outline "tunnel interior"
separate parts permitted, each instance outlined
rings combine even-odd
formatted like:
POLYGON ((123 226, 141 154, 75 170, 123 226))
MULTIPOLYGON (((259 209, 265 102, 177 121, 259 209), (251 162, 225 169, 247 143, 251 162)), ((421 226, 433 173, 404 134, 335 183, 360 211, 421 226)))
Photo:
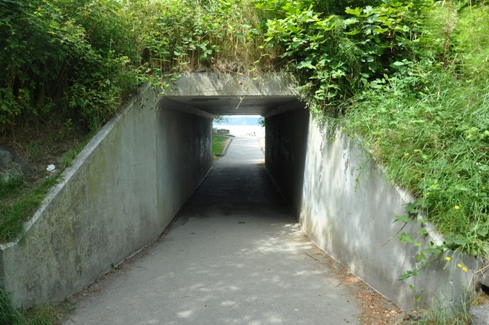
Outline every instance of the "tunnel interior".
MULTIPOLYGON (((284 96, 268 95, 254 96, 245 94, 241 96, 165 96, 160 101, 159 106, 167 109, 172 106, 174 110, 184 110, 209 117, 209 123, 212 123, 210 117, 218 115, 225 116, 258 115, 265 117, 265 139, 264 143, 265 167, 285 200, 294 213, 298 214, 301 203, 301 189, 303 184, 309 121, 309 113, 304 102, 293 96, 284 96)), ((235 165, 236 169, 244 166, 235 165)))

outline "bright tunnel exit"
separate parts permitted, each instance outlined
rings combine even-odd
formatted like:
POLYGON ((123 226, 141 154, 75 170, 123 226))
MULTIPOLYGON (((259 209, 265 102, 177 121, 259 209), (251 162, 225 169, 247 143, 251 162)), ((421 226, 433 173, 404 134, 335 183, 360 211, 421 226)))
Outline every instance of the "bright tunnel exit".
POLYGON ((235 136, 249 136, 264 137, 265 133, 264 118, 259 115, 226 115, 222 116, 214 116, 213 125, 213 129, 214 133, 228 134, 235 136))

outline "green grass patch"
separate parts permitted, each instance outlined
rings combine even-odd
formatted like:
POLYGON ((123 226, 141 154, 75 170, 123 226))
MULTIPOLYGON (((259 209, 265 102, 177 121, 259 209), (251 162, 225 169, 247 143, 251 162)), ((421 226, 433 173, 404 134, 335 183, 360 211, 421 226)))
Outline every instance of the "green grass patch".
POLYGON ((9 294, 2 289, 0 289, 0 324, 17 325, 56 325, 60 324, 66 314, 72 311, 71 305, 64 303, 57 306, 43 306, 37 305, 27 310, 22 312, 13 307, 9 294))
POLYGON ((46 178, 34 188, 27 188, 27 183, 17 180, 13 180, 0 185, 0 193, 7 188, 11 189, 11 194, 19 193, 22 189, 22 195, 18 199, 11 202, 8 200, 2 200, 0 204, 0 242, 5 242, 15 240, 22 232, 24 222, 28 221, 39 207, 46 196, 46 194, 51 187, 57 183, 59 176, 59 174, 51 178, 46 178))
POLYGON ((93 134, 84 137, 86 138, 70 149, 62 156, 60 169, 55 176, 43 171, 38 171, 33 174, 23 178, 13 178, 5 182, 0 181, 0 220, 0 242, 6 242, 15 240, 23 231, 23 224, 30 219, 41 204, 49 190, 57 183, 63 170, 70 166, 78 154, 88 142, 93 134))
POLYGON ((12 306, 10 298, 8 294, 1 289, 0 290, 0 324, 21 325, 25 325, 26 323, 21 314, 12 306))
POLYGON ((219 155, 223 153, 225 147, 227 142, 229 141, 230 137, 226 136, 214 135, 212 137, 212 154, 215 155, 219 155))
MULTIPOLYGON (((397 91, 396 87, 383 87, 381 91, 372 91, 364 94, 361 102, 354 106, 348 113, 347 129, 361 136, 377 161, 386 167, 388 177, 409 191, 416 198, 427 219, 435 224, 440 232, 453 239, 457 245, 447 248, 459 248, 473 255, 480 256, 489 254, 489 202, 488 197, 489 181, 489 109, 483 103, 489 101, 489 85, 481 87, 473 85, 468 86, 446 74, 432 75, 435 86, 424 94, 415 97, 410 91, 397 91), (438 87, 442 88, 443 92, 437 92, 438 87)), ((391 86, 396 82, 391 79, 391 86)))

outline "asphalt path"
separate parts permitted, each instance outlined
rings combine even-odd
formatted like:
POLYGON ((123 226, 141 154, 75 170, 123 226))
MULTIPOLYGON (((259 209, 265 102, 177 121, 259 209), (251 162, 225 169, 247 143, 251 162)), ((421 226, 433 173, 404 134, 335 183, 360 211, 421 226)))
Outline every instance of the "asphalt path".
POLYGON ((334 266, 327 257, 307 239, 265 169, 263 152, 257 137, 240 137, 233 139, 225 156, 215 161, 214 167, 194 195, 181 210, 171 228, 153 245, 79 294, 74 299, 76 309, 65 324, 101 325, 110 324, 242 324, 252 325, 275 324, 359 324, 360 308, 355 296, 335 276, 334 266))

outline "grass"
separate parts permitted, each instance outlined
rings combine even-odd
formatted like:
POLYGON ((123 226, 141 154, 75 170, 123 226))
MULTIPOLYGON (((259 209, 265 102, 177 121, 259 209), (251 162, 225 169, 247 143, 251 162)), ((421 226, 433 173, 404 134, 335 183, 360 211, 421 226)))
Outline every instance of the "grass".
POLYGON ((64 318, 64 315, 70 311, 70 309, 66 309, 64 304, 60 304, 59 306, 41 306, 37 305, 23 312, 18 311, 12 304, 9 295, 4 290, 0 289, 0 324, 11 325, 59 325, 64 318))
POLYGON ((0 289, 0 324, 21 325, 26 324, 25 320, 19 312, 13 307, 11 303, 10 298, 7 293, 0 289))
MULTIPOLYGON (((445 236, 445 249, 462 251, 474 256, 489 258, 489 96, 488 67, 489 52, 479 45, 489 43, 489 24, 475 24, 471 15, 478 17, 489 11, 488 5, 454 12, 448 16, 458 15, 457 25, 453 27, 454 19, 446 20, 453 32, 450 37, 458 52, 452 54, 452 60, 442 64, 415 62, 408 75, 385 77, 385 84, 379 89, 368 89, 354 97, 354 104, 348 108, 345 127, 351 134, 360 135, 376 161, 384 166, 389 178, 412 194, 419 208, 430 222, 445 236)), ((438 16, 437 9, 430 13, 438 16)))
POLYGON ((14 147, 19 155, 30 164, 35 166, 37 170, 30 174, 20 178, 12 178, 5 182, 0 181, 0 243, 12 241, 18 238, 22 233, 24 223, 28 221, 39 207, 50 189, 58 182, 61 172, 71 164, 73 160, 90 139, 91 135, 79 130, 75 133, 72 129, 67 137, 65 130, 53 137, 52 133, 46 134, 25 129, 14 136, 15 142, 5 141, 9 147, 14 147), (46 166, 54 162, 59 172, 53 175, 45 170, 46 166), (27 145, 15 147, 18 143, 27 145), (35 142, 28 138, 36 138, 35 142))
POLYGON ((460 310, 455 311, 449 306, 444 306, 438 301, 435 305, 430 308, 427 316, 423 319, 416 323, 419 325, 468 325, 472 324, 470 315, 467 309, 465 304, 460 305, 460 310))
MULTIPOLYGON (((49 189, 57 183, 59 177, 57 175, 53 177, 45 179, 34 188, 24 190, 20 199, 9 205, 3 205, 0 208, 0 241, 5 242, 15 240, 22 232, 24 222, 28 221, 43 201, 49 189)), ((13 188, 14 193, 19 191, 26 183, 21 182, 15 181, 0 185, 0 188, 12 188, 13 183, 17 185, 13 188)))
POLYGON ((231 137, 226 136, 214 135, 212 137, 212 152, 213 156, 219 155, 223 153, 225 147, 230 138, 231 137))
POLYGON ((371 92, 348 113, 347 129, 361 135, 377 161, 386 167, 389 178, 409 191, 416 198, 427 219, 435 224, 438 230, 449 237, 457 237, 458 247, 464 251, 476 256, 487 256, 489 252, 489 202, 488 198, 489 182, 489 109, 483 103, 489 101, 489 85, 485 87, 466 86, 463 81, 456 81, 443 73, 438 76, 432 75, 435 86, 424 94, 416 98, 410 92, 400 92, 396 94, 394 88, 371 92), (436 92, 438 87, 445 89, 441 92, 436 92))

